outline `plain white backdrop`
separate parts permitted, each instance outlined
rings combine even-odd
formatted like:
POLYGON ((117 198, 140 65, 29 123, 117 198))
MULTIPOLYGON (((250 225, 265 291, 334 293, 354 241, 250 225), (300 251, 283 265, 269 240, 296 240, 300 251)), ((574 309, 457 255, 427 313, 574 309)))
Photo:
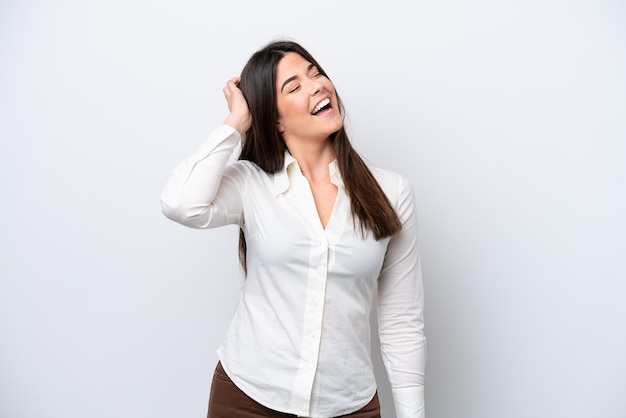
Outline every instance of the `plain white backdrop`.
MULTIPOLYGON (((624 418, 626 413, 626 3, 616 0, 440 1, 328 2, 252 1, 228 2, 121 0, 23 1, 0 2, 0 245, 0 416, 4 418, 197 418, 205 416, 215 352, 233 312, 242 280, 236 257, 237 229, 194 231, 168 221, 160 212, 159 194, 172 169, 197 148, 207 134, 225 118, 227 109, 221 91, 226 79, 238 74, 251 53, 272 39, 287 37, 300 42, 318 59, 331 76, 346 105, 348 130, 357 149, 374 165, 398 171, 412 180, 418 199, 425 285, 428 356, 426 397, 428 418, 624 418)), ((384 418, 394 417, 390 394, 376 353, 384 418)))

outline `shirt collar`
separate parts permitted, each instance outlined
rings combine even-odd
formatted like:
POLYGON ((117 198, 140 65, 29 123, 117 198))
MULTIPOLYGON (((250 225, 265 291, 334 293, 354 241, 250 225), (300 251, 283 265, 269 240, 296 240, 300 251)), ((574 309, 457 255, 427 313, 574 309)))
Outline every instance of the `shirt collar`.
POLYGON ((338 167, 337 161, 335 158, 329 165, 330 176, 331 182, 337 186, 342 188, 344 187, 344 183, 338 167))
MULTIPOLYGON (((284 164, 281 170, 275 173, 273 179, 273 184, 274 194, 277 195, 281 194, 287 191, 290 185, 289 176, 288 174, 290 170, 296 169, 301 173, 297 160, 285 149, 284 160, 284 164)), ((329 165, 330 178, 332 183, 339 187, 344 187, 344 183, 338 168, 337 161, 333 160, 329 165)))
POLYGON ((284 152, 284 162, 283 166, 280 171, 274 173, 273 178, 273 182, 274 194, 277 195, 284 193, 289 187, 289 182, 288 171, 289 167, 295 164, 297 168, 297 162, 293 156, 286 150, 284 152))

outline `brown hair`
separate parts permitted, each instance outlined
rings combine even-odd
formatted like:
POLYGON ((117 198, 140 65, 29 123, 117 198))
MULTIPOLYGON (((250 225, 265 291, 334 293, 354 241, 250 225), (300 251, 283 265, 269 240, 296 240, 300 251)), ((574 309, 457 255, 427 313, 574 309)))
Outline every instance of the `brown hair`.
MULTIPOLYGON (((324 70, 311 55, 300 45, 291 41, 275 41, 254 53, 242 70, 240 87, 249 106, 252 122, 251 126, 244 134, 243 146, 239 159, 252 161, 267 173, 274 173, 283 168, 286 145, 277 127, 278 115, 276 103, 276 70, 278 63, 287 52, 295 52, 317 67, 321 74, 328 77, 324 70)), ((338 167, 344 182, 345 188, 350 199, 352 216, 356 226, 357 219, 361 232, 370 229, 377 240, 391 236, 401 230, 401 223, 389 200, 365 163, 352 146, 343 126, 329 137, 336 153, 338 167)), ((240 229, 239 256, 244 272, 246 271, 246 243, 243 233, 240 229)), ((337 94, 340 112, 344 113, 340 98, 337 94)))

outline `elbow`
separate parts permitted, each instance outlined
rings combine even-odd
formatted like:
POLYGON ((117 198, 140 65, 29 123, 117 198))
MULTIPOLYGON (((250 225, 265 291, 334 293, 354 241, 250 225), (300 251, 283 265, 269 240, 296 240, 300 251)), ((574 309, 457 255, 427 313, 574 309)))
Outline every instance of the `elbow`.
POLYGON ((166 200, 162 196, 161 201, 161 210, 164 215, 169 219, 180 224, 191 227, 197 227, 194 223, 194 216, 190 213, 189 209, 180 204, 180 202, 174 202, 166 200))
POLYGON ((165 199, 161 198, 161 211, 167 218, 171 220, 179 223, 183 223, 184 218, 183 211, 180 206, 166 201, 165 199))
POLYGON ((161 209, 163 214, 169 219, 175 222, 188 227, 197 229, 208 228, 211 222, 211 218, 209 208, 205 206, 197 206, 181 204, 180 202, 175 203, 161 198, 161 209))

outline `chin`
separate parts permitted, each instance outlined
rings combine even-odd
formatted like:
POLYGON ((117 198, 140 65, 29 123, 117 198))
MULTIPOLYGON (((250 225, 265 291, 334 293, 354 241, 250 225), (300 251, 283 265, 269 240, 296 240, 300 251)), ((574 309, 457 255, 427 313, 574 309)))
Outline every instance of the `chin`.
POLYGON ((336 126, 333 132, 334 133, 338 132, 344 125, 343 121, 343 117, 336 125, 336 126))

